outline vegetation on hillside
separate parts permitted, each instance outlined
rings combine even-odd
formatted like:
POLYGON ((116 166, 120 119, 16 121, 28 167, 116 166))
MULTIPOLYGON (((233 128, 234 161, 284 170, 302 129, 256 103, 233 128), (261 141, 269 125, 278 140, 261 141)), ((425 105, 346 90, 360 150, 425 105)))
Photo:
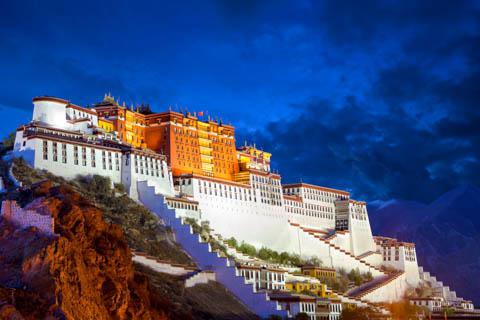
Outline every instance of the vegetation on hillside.
POLYGON ((337 292, 342 293, 346 292, 350 287, 357 286, 370 281, 374 279, 370 272, 365 273, 361 273, 358 268, 352 269, 348 273, 345 269, 341 268, 337 272, 337 278, 331 278, 327 277, 323 278, 320 278, 320 281, 325 284, 330 288, 337 292))
POLYGON ((406 297, 411 298, 425 298, 434 296, 434 291, 429 282, 422 282, 416 287, 408 290, 405 294, 406 297))
POLYGON ((12 150, 14 146, 14 143, 16 135, 16 131, 14 131, 10 133, 5 137, 2 142, 4 150, 12 150))
POLYGON ((296 266, 298 267, 302 265, 308 264, 312 265, 321 266, 322 264, 318 257, 312 257, 308 259, 303 259, 297 254, 291 254, 287 252, 282 252, 280 253, 274 250, 264 247, 263 247, 258 250, 253 245, 243 242, 239 243, 234 237, 225 240, 225 243, 234 248, 239 252, 249 256, 255 257, 268 262, 280 264, 296 266))
POLYGON ((211 236, 211 229, 208 221, 203 221, 199 225, 196 219, 190 218, 184 218, 184 222, 192 226, 193 232, 200 235, 203 242, 208 242, 210 245, 213 251, 219 252, 221 256, 232 258, 228 255, 226 247, 216 239, 211 236))
MULTIPOLYGON (((131 199, 124 191, 122 185, 116 185, 113 189, 110 179, 102 176, 96 175, 88 177, 80 176, 73 180, 66 180, 43 170, 34 169, 27 165, 22 158, 15 158, 13 161, 13 174, 25 186, 29 186, 40 181, 46 180, 50 180, 56 184, 65 184, 70 186, 93 204, 102 210, 104 218, 107 222, 120 225, 124 231, 130 248, 141 251, 164 260, 185 264, 194 264, 189 257, 173 239, 173 236, 169 228, 159 224, 158 219, 148 210, 131 199)), ((17 199, 26 204, 30 199, 17 199)))

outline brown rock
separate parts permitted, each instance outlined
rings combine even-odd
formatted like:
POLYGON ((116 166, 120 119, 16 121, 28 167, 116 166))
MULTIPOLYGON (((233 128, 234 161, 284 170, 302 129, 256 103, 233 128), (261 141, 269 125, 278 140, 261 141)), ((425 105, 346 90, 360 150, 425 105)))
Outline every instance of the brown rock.
MULTIPOLYGON (((119 226, 108 224, 103 220, 101 212, 85 200, 77 193, 66 187, 54 187, 49 183, 41 183, 33 187, 33 193, 36 197, 43 196, 42 204, 48 207, 54 219, 54 229, 58 237, 52 238, 41 236, 32 229, 12 231, 12 227, 3 222, 0 228, 0 251, 5 253, 5 257, 0 257, 0 285, 20 288, 24 286, 27 291, 36 293, 41 300, 44 315, 56 318, 66 317, 68 319, 166 319, 164 310, 156 310, 152 305, 148 281, 144 276, 135 273, 129 249, 122 230, 119 226)), ((24 310, 19 309, 25 318, 24 310)))

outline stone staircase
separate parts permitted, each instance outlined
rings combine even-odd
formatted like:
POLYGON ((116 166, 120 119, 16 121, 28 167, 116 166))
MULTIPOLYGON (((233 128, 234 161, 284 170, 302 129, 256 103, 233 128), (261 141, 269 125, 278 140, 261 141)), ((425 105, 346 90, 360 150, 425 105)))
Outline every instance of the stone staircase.
POLYGON ((215 272, 207 270, 208 271, 201 271, 196 273, 192 275, 187 279, 185 281, 185 287, 187 288, 192 287, 199 284, 205 284, 209 282, 210 281, 216 281, 215 272))
POLYGON ((329 242, 334 239, 337 235, 335 229, 330 229, 327 235, 323 238, 324 240, 329 242))
POLYGON ((346 296, 357 298, 361 298, 383 286, 394 280, 404 273, 403 271, 401 272, 393 273, 376 278, 372 280, 357 287, 353 288, 346 292, 346 296))
MULTIPOLYGON (((350 268, 359 268, 360 271, 365 272, 370 272, 375 277, 381 276, 387 274, 377 267, 372 265, 364 260, 354 256, 354 255, 347 251, 333 244, 326 240, 321 236, 311 230, 312 229, 305 228, 298 224, 293 222, 289 221, 289 224, 294 227, 297 228, 315 238, 319 241, 323 243, 336 253, 340 255, 344 259, 349 262, 350 268)), ((335 267, 338 264, 332 262, 335 267)))
POLYGON ((164 273, 176 276, 187 276, 198 273, 198 269, 195 267, 180 264, 176 264, 166 261, 161 260, 157 258, 138 251, 132 251, 132 260, 143 265, 148 267, 153 270, 157 272, 164 273))
POLYGON ((368 251, 362 254, 357 256, 357 258, 362 259, 364 259, 370 256, 371 255, 378 253, 374 251, 368 251))
POLYGON ((215 272, 216 280, 224 286, 231 292, 245 305, 253 312, 261 317, 266 318, 272 315, 276 315, 283 318, 289 315, 287 311, 281 309, 280 305, 275 301, 271 301, 266 292, 256 292, 253 284, 246 284, 244 277, 241 277, 235 266, 235 263, 226 258, 222 257, 216 252, 212 251, 210 244, 203 242, 198 234, 194 234, 191 226, 183 222, 181 218, 176 216, 175 209, 168 208, 162 195, 156 194, 153 186, 149 186, 147 181, 137 182, 139 197, 139 201, 167 225, 171 227, 177 241, 183 248, 193 259, 201 270, 210 270, 215 272))
POLYGON ((450 290, 449 286, 445 286, 442 281, 438 281, 436 277, 431 275, 430 272, 424 271, 423 267, 419 266, 419 275, 421 280, 425 281, 430 283, 435 295, 442 297, 446 300, 445 301, 453 303, 463 300, 463 298, 457 296, 455 291, 450 290))

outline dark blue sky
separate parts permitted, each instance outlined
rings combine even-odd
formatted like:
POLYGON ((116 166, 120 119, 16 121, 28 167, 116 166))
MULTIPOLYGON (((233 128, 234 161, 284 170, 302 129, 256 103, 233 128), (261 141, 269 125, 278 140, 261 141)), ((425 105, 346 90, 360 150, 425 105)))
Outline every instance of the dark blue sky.
POLYGON ((31 116, 31 97, 39 95, 55 95, 82 105, 96 102, 108 91, 128 103, 149 103, 157 112, 176 105, 217 115, 237 126, 238 144, 246 138, 273 153, 275 167, 279 169, 285 182, 299 180, 351 190, 355 197, 368 200, 398 198, 427 201, 460 184, 480 184, 480 3, 464 1, 291 1, 248 1, 142 2, 83 2, 77 5, 63 1, 0 1, 0 90, 1 134, 5 135, 31 116))

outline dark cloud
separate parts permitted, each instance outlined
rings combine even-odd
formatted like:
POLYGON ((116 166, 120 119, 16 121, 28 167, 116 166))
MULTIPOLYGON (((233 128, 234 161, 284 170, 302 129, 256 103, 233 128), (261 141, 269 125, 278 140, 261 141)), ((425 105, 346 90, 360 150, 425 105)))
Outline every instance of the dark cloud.
POLYGON ((285 181, 295 181, 300 178, 313 183, 352 190, 354 196, 365 199, 382 199, 395 197, 428 201, 459 184, 466 182, 476 184, 480 183, 480 151, 477 147, 479 141, 468 134, 467 143, 457 140, 457 135, 448 130, 443 130, 441 122, 437 124, 434 131, 418 128, 415 119, 400 110, 379 114, 373 113, 350 97, 339 107, 325 101, 311 101, 302 105, 294 106, 298 116, 288 121, 271 122, 263 133, 258 132, 256 138, 259 145, 273 153, 275 166, 282 169, 283 177, 285 181))
POLYGON ((459 27, 466 29, 470 28, 477 23, 476 18, 479 7, 474 5, 475 1, 409 1, 377 1, 373 0, 365 1, 348 1, 334 1, 314 2, 315 9, 311 12, 318 15, 318 19, 313 20, 323 31, 324 29, 331 40, 337 44, 349 46, 365 46, 366 42, 377 41, 402 41, 407 38, 422 39, 430 41, 430 47, 438 45, 444 39, 457 31, 459 27))

